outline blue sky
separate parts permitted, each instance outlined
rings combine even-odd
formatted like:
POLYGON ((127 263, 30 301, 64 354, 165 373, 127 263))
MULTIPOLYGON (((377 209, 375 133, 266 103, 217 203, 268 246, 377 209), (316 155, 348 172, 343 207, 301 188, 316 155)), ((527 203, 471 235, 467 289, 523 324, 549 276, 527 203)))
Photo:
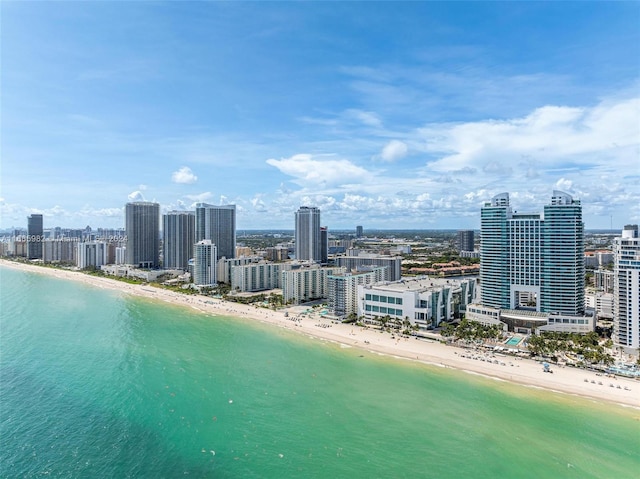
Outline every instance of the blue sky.
POLYGON ((640 219, 640 3, 636 2, 281 2, 1 2, 1 227, 25 226, 28 213, 44 213, 45 227, 123 226, 123 206, 130 198, 158 201, 164 209, 188 209, 196 201, 238 205, 238 228, 293 228, 294 211, 301 205, 318 206, 328 228, 478 228, 480 205, 498 193, 509 191, 514 209, 540 211, 556 188, 581 199, 586 228, 617 228, 640 219))

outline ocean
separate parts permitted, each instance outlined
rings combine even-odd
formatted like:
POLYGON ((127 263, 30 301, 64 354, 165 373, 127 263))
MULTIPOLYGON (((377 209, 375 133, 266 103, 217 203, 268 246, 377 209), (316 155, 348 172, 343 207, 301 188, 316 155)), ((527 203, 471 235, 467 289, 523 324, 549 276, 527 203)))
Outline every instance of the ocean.
POLYGON ((640 410, 505 383, 453 370, 392 358, 319 340, 247 319, 206 315, 192 310, 37 274, 0 267, 0 478, 62 477, 67 478, 453 478, 635 478, 640 470, 640 410))

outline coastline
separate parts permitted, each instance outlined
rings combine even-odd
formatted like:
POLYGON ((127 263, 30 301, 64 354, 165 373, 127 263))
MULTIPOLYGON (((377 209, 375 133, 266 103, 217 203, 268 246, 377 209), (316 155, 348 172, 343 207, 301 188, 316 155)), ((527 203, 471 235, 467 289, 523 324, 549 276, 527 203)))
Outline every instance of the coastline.
POLYGON ((191 308, 206 314, 228 316, 255 320, 300 333, 317 339, 330 341, 371 352, 437 366, 456 369, 471 374, 550 391, 632 407, 640 409, 640 382, 619 376, 615 379, 596 376, 595 372, 571 367, 553 367, 554 374, 544 373, 541 364, 533 360, 507 356, 498 358, 498 364, 480 360, 483 354, 429 340, 406 339, 372 329, 367 329, 351 324, 334 323, 318 317, 286 317, 284 312, 231 302, 199 295, 188 295, 147 285, 131 284, 113 279, 88 275, 84 273, 13 262, 0 259, 0 266, 23 271, 39 273, 53 277, 81 282, 88 285, 191 308), (611 383, 622 388, 610 387, 611 383))

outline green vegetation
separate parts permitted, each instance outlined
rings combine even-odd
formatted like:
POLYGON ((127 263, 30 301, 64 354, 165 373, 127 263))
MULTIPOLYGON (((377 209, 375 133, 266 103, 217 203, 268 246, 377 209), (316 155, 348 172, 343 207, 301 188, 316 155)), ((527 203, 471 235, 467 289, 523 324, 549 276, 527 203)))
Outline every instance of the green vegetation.
POLYGON ((548 357, 556 361, 562 357, 574 357, 578 358, 578 365, 609 365, 614 363, 614 358, 606 350, 607 345, 611 344, 610 340, 601 344, 600 339, 597 333, 593 332, 583 335, 575 333, 544 332, 539 335, 531 336, 528 341, 528 348, 533 355, 548 357))
POLYGON ((441 331, 441 335, 445 337, 451 338, 456 341, 460 340, 468 342, 491 340, 496 340, 502 337, 502 330, 496 325, 487 326, 475 321, 468 321, 467 319, 463 319, 457 326, 449 323, 442 327, 441 331))

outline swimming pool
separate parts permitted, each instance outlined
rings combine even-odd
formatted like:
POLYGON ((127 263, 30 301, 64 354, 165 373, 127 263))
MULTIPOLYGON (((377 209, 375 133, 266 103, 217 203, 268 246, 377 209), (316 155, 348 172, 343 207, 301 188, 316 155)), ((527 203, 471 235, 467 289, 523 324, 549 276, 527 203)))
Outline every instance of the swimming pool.
POLYGON ((523 338, 517 337, 513 337, 509 339, 505 344, 509 346, 515 346, 521 342, 523 338))

